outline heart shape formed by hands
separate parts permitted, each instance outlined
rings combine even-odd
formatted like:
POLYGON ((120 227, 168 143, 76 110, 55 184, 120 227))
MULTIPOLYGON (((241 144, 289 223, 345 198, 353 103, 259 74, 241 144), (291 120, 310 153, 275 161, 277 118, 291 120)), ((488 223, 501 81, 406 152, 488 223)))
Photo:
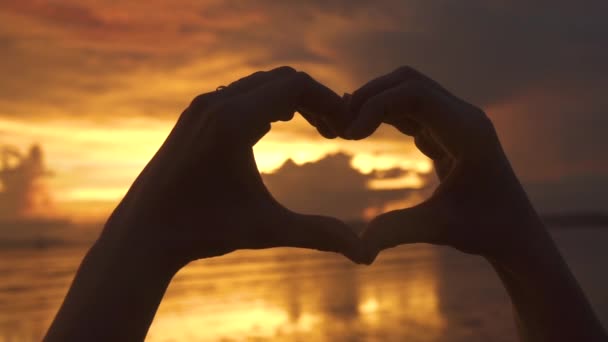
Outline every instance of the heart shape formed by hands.
POLYGON ((109 221, 102 238, 127 238, 157 253, 170 256, 178 266, 196 259, 220 255, 239 249, 254 249, 276 247, 300 247, 341 253, 356 262, 371 263, 381 250, 405 243, 425 242, 450 245, 470 253, 500 256, 512 235, 511 224, 506 218, 530 209, 525 205, 513 206, 506 202, 527 203, 526 198, 503 153, 491 123, 481 110, 455 97, 435 82, 415 70, 406 67, 371 81, 349 96, 341 97, 306 74, 286 66, 271 71, 254 73, 220 90, 198 96, 184 112, 166 141, 138 178, 109 221), (434 162, 441 184, 429 200, 417 206, 383 214, 372 220, 360 238, 347 225, 335 218, 294 213, 278 203, 263 184, 255 162, 252 148, 269 130, 272 122, 290 120, 297 111, 326 138, 362 139, 370 135, 383 123, 392 125, 405 134, 415 137, 416 146, 434 162))
POLYGON ((513 298, 521 330, 529 340, 605 340, 601 325, 536 214, 503 152, 492 124, 481 110, 457 98, 429 78, 410 68, 403 68, 368 83, 349 96, 342 98, 307 75, 285 66, 268 72, 254 73, 218 91, 198 96, 183 113, 167 140, 139 176, 108 221, 100 237, 85 259, 63 304, 45 339, 49 341, 111 340, 128 341, 144 339, 155 311, 173 275, 183 266, 193 260, 221 255, 235 250, 277 247, 298 247, 337 252, 358 263, 372 263, 380 251, 400 244, 422 242, 452 246, 465 252, 482 255, 491 262, 513 298), (297 110, 327 138, 363 139, 372 134, 382 122, 392 125, 405 134, 414 136, 417 147, 433 161, 441 183, 431 198, 419 205, 382 214, 373 219, 359 238, 346 224, 334 218, 294 213, 277 202, 264 186, 255 162, 252 146, 269 131, 271 122, 290 120, 297 110))

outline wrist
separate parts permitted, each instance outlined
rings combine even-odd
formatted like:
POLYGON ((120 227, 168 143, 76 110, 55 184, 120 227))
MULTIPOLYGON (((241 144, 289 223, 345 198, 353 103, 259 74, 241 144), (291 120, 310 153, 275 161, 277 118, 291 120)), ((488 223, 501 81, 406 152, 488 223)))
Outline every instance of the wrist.
POLYGON ((487 257, 491 264, 513 274, 533 275, 537 272, 545 272, 563 267, 563 259, 558 249, 549 233, 540 218, 536 218, 520 225, 514 230, 514 236, 508 247, 497 256, 487 257))
POLYGON ((167 249, 160 243, 154 243, 150 236, 146 236, 139 238, 128 233, 124 227, 109 226, 107 225, 102 233, 91 249, 91 253, 105 257, 114 264, 121 267, 131 269, 136 272, 144 272, 156 277, 171 278, 186 264, 168 253, 167 249))
POLYGON ((177 269, 166 264, 154 254, 150 254, 146 249, 135 248, 118 240, 110 239, 104 234, 94 243, 82 262, 61 308, 44 341, 143 341, 163 296, 171 280, 177 269))

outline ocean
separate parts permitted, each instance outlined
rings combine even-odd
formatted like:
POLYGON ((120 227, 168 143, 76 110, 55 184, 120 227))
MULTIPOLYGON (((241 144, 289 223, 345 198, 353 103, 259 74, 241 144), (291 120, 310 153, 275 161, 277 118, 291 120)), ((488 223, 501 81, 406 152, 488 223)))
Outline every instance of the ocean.
MULTIPOLYGON (((420 244, 400 247, 384 252, 373 266, 356 266, 338 255, 298 249, 275 249, 259 251, 240 251, 227 256, 194 262, 178 273, 169 287, 149 332, 147 341, 463 341, 516 341, 511 305, 504 289, 487 262, 480 258, 466 255, 450 249, 420 244)), ((39 341, 53 318, 87 249, 86 245, 53 245, 44 247, 5 247, 0 250, 0 341, 39 341)), ((606 328, 608 320, 608 230, 588 228, 551 230, 555 239, 606 328)))

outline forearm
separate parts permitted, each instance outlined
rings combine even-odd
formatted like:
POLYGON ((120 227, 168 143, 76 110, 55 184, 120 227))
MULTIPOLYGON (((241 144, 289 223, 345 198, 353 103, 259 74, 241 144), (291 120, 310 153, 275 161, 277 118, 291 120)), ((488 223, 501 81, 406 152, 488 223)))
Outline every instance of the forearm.
POLYGON ((519 257, 508 260, 490 260, 492 265, 503 282, 512 300, 516 313, 516 318, 522 339, 526 341, 604 341, 608 340, 604 331, 583 292, 552 239, 543 226, 531 227, 535 232, 518 252, 519 257))
POLYGON ((172 277, 178 268, 168 265, 139 246, 133 248, 117 242, 100 240, 90 250, 82 263, 60 310, 45 337, 45 341, 143 341, 159 304, 172 277))

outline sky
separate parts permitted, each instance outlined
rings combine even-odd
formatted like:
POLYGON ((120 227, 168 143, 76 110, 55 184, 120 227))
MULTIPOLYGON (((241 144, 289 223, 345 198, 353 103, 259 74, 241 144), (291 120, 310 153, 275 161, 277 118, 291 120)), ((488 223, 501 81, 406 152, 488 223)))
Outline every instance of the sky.
MULTIPOLYGON (((608 4, 605 0, 573 1, 466 0, 454 1, 317 1, 186 1, 0 0, 0 144, 25 152, 35 143, 41 146, 49 172, 42 187, 50 199, 35 213, 96 220, 106 217, 169 132, 178 117, 193 97, 256 71, 287 65, 305 71, 340 94, 352 91, 373 78, 389 72, 402 65, 410 65, 432 77, 455 94, 483 108, 495 124, 503 145, 531 198, 541 212, 608 211, 601 189, 608 189, 607 119, 608 59, 608 4)), ((290 122, 274 124, 271 133, 255 146, 256 160, 267 184, 276 197, 292 209, 330 214, 345 218, 368 218, 385 210, 418 203, 429 195, 436 183, 430 161, 417 151, 411 139, 385 126, 368 139, 356 142, 324 139, 300 117, 290 122)))

